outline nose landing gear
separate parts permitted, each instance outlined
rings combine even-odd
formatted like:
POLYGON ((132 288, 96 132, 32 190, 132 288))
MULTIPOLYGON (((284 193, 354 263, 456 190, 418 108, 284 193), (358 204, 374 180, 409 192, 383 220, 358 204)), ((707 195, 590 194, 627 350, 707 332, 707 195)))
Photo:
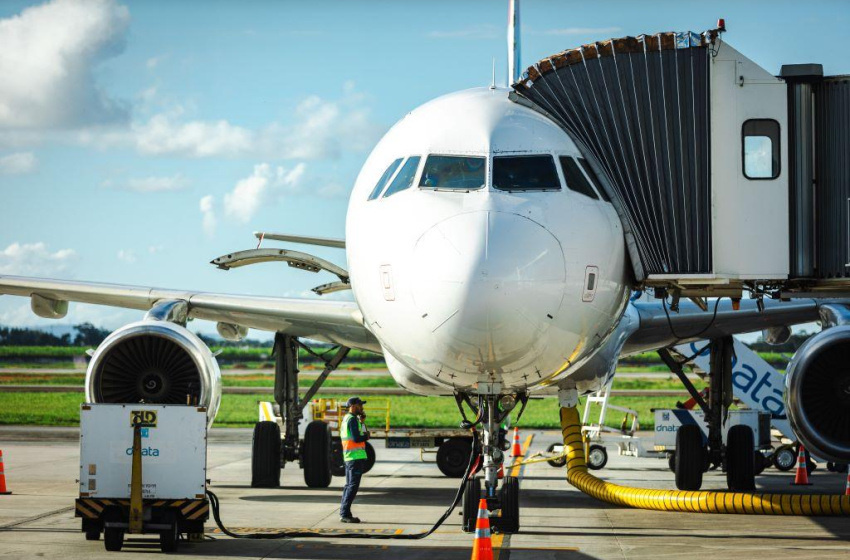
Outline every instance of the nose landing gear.
POLYGON ((520 524, 519 501, 519 479, 512 476, 503 477, 499 488, 500 473, 504 468, 505 451, 511 446, 506 438, 507 432, 502 425, 518 401, 523 403, 517 417, 518 422, 527 403, 527 395, 523 394, 516 396, 499 396, 499 384, 486 384, 487 386, 478 396, 478 403, 474 406, 468 395, 458 395, 456 399, 464 419, 464 427, 472 427, 480 424, 483 434, 480 457, 477 464, 483 476, 470 478, 464 489, 462 513, 463 517, 462 528, 465 532, 473 532, 475 528, 479 499, 486 498, 489 511, 493 512, 490 518, 491 527, 495 532, 512 533, 518 532, 520 524), (476 414, 476 419, 472 422, 467 420, 461 404, 464 400, 476 414))

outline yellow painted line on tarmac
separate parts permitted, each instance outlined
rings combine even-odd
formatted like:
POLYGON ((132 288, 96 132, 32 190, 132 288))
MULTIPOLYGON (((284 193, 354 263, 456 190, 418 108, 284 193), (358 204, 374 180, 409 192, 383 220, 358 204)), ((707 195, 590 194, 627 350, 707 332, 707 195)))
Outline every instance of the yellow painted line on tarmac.
MULTIPOLYGON (((499 533, 491 537, 491 545, 494 552, 494 560, 498 560, 500 555, 503 544, 510 544, 505 542, 506 535, 499 533)), ((513 466, 510 471, 510 476, 521 478, 521 475, 524 470, 522 464, 520 463, 513 466)), ((527 454, 533 439, 533 434, 529 434, 526 439, 522 447, 522 455, 524 458, 527 454)))

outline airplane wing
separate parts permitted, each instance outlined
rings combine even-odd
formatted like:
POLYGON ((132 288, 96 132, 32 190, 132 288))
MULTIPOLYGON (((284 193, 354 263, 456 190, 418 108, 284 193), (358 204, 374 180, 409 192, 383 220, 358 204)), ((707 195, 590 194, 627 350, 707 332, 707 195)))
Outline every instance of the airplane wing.
POLYGON ((836 301, 803 299, 784 302, 765 299, 763 310, 759 310, 755 300, 742 300, 738 310, 732 309, 731 301, 723 299, 719 303, 715 314, 715 302, 710 302, 708 310, 704 311, 690 301, 682 301, 678 313, 665 308, 662 302, 633 302, 638 319, 621 352, 625 355, 660 349, 677 344, 757 331, 772 327, 787 326, 821 320, 821 307, 836 301))
POLYGON ((362 349, 381 352, 376 339, 364 325, 362 315, 356 303, 340 301, 321 301, 260 296, 235 295, 164 289, 135 286, 10 276, 0 276, 0 294, 31 297, 35 311, 36 301, 59 302, 77 302, 143 310, 149 310, 156 302, 166 300, 185 300, 189 305, 189 317, 213 321, 237 324, 246 327, 275 332, 282 332, 296 336, 362 349))

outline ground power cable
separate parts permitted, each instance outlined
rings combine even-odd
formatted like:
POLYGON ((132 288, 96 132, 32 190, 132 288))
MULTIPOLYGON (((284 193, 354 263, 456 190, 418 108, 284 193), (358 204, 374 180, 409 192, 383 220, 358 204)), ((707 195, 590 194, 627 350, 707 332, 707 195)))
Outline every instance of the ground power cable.
POLYGON ((349 532, 331 535, 315 531, 283 531, 271 533, 238 533, 230 530, 222 523, 220 515, 220 501, 216 494, 209 490, 205 491, 209 498, 212 512, 216 524, 223 534, 238 539, 277 539, 300 538, 321 538, 399 540, 418 540, 426 538, 435 532, 449 517, 460 502, 465 488, 472 473, 476 470, 474 466, 478 448, 478 437, 477 432, 473 431, 473 438, 468 466, 452 503, 449 507, 429 530, 417 533, 401 534, 380 534, 361 532, 349 532))

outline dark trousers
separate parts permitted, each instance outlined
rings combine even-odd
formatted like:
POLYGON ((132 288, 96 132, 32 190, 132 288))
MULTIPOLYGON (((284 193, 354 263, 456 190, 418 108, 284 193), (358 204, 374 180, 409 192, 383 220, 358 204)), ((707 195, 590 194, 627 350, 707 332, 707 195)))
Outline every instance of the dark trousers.
POLYGON ((355 498, 358 491, 366 460, 362 459, 350 461, 345 462, 346 482, 344 487, 340 509, 340 517, 351 517, 351 506, 355 498))

